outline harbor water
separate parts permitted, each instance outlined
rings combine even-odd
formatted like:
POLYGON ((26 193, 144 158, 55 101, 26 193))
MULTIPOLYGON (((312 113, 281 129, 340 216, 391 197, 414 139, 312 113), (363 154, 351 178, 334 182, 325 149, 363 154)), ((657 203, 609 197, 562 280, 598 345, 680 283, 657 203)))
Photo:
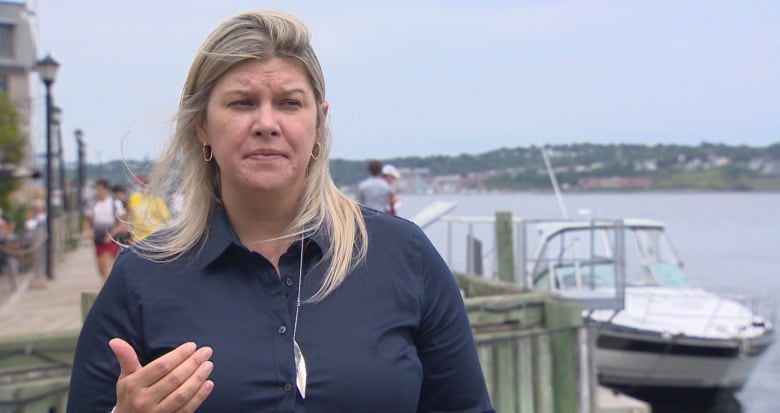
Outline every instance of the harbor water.
MULTIPOLYGON (((666 223, 667 232, 689 275, 695 284, 713 291, 758 296, 766 299, 762 310, 775 319, 780 296, 780 193, 701 193, 697 192, 665 193, 635 193, 565 194, 562 207, 553 194, 522 193, 508 194, 400 195, 402 204, 398 214, 409 218, 434 201, 452 201, 458 205, 449 215, 466 216, 494 216, 496 211, 510 211, 514 217, 527 219, 560 218, 564 208, 570 218, 586 215, 596 218, 622 218, 633 217, 654 219, 666 223)), ((654 412, 729 413, 780 413, 780 345, 775 343, 764 355, 745 387, 732 397, 727 395, 714 406, 681 405, 677 402, 667 405, 660 401, 653 401, 654 412)), ((426 233, 452 267, 458 271, 466 268, 466 233, 464 228, 450 230, 445 222, 438 222, 426 228, 426 233)), ((486 225, 475 225, 472 233, 483 242, 483 254, 486 258, 486 274, 491 272, 492 229, 486 225)))

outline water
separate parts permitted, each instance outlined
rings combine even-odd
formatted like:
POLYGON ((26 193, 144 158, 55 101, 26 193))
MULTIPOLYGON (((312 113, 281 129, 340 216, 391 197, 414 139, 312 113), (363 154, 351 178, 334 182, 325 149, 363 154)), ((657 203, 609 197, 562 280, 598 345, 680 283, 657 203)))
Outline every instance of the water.
MULTIPOLYGON (((717 291, 727 291, 731 293, 764 294, 780 303, 780 252, 780 193, 631 193, 627 194, 567 194, 564 201, 571 217, 576 217, 579 210, 588 209, 593 217, 607 218, 638 217, 655 219, 665 223, 672 243, 685 264, 686 271, 697 285, 717 291)), ((402 194, 399 215, 410 217, 435 200, 453 201, 459 205, 450 215, 469 215, 492 216, 498 211, 511 211, 514 217, 530 218, 558 218, 562 216, 553 194, 515 194, 443 195, 439 196, 402 194)), ((764 355, 745 387, 732 398, 725 398, 713 407, 691 406, 676 407, 655 403, 653 412, 730 413, 780 413, 780 344, 774 344, 764 355)), ((466 228, 461 228, 459 234, 453 226, 454 250, 448 253, 446 223, 440 222, 427 227, 426 232, 442 254, 456 270, 465 268, 465 238, 466 228)), ((492 228, 486 225, 476 225, 473 229, 475 235, 484 242, 484 250, 492 249, 492 228)))

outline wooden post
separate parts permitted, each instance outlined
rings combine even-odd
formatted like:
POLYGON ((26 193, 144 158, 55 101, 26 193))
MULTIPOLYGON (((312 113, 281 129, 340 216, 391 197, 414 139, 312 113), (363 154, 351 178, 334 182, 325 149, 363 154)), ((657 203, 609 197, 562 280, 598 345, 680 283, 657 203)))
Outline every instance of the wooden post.
POLYGON ((492 345, 488 344, 478 344, 477 348, 478 350, 478 355, 487 387, 492 401, 497 396, 495 393, 494 374, 497 369, 494 364, 494 358, 492 357, 493 351, 492 345))
POLYGON ((579 388, 578 382, 579 370, 577 353, 578 349, 577 327, 582 328, 583 323, 581 306, 575 303, 546 300, 544 308, 546 328, 550 330, 558 330, 551 335, 550 341, 552 352, 555 356, 553 364, 553 385, 555 397, 555 413, 561 413, 578 412, 579 388))
POLYGON ((496 212, 496 223, 495 227, 496 235, 496 248, 498 260, 498 278, 503 281, 515 283, 514 268, 513 245, 513 238, 512 233, 513 229, 511 212, 496 212))
POLYGON ((493 400, 496 410, 500 412, 517 412, 516 401, 517 395, 515 391, 516 387, 516 381, 515 370, 516 361, 513 355, 513 350, 517 344, 517 340, 498 342, 494 345, 498 370, 496 386, 498 398, 497 400, 493 400))
POLYGON ((532 338, 534 345, 535 399, 535 413, 555 413, 555 399, 561 396, 558 393, 559 389, 555 387, 554 378, 554 364, 557 357, 551 345, 550 335, 542 334, 532 338))
POLYGON ((527 338, 517 340, 518 345, 517 376, 517 388, 516 392, 518 400, 516 405, 520 408, 516 412, 535 412, 535 396, 534 391, 535 383, 533 359, 533 348, 532 339, 527 338))

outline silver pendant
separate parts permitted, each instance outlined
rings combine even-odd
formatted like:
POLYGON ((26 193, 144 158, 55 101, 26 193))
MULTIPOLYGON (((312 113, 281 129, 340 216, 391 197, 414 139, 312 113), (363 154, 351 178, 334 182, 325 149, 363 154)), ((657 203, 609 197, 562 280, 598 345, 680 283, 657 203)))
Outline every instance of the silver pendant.
POLYGON ((302 399, 305 399, 305 395, 307 378, 306 364, 298 343, 294 339, 294 352, 296 367, 296 383, 297 387, 302 399))

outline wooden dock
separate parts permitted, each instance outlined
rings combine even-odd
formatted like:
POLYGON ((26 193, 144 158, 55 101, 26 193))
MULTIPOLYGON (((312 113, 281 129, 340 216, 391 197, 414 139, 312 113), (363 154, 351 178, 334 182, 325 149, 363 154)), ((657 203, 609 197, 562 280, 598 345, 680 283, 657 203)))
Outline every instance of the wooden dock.
MULTIPOLYGON (((78 334, 82 323, 81 292, 98 292, 103 283, 97 271, 93 246, 85 245, 64 254, 53 262, 54 279, 48 280, 33 270, 14 276, 15 283, 1 282, 4 288, 0 289, 0 413, 64 413, 73 355, 78 334)), ((1 277, 11 277, 9 273, 1 277)))
POLYGON ((31 335, 50 336, 79 330, 82 322, 81 307, 81 292, 98 292, 102 285, 102 280, 97 271, 93 248, 88 245, 83 245, 72 251, 63 254, 62 259, 53 263, 53 280, 47 280, 41 275, 37 275, 32 271, 16 276, 16 290, 11 292, 9 288, 4 288, 0 293, 0 342, 12 337, 31 335))
MULTIPOLYGON (((558 304, 540 291, 518 295, 513 291, 503 291, 498 295, 496 288, 505 289, 500 284, 484 280, 468 280, 458 277, 467 294, 466 302, 485 371, 497 411, 501 413, 561 413, 588 412, 611 413, 646 413, 650 409, 641 403, 624 399, 603 389, 585 398, 577 384, 575 371, 579 368, 574 354, 576 342, 572 327, 581 323, 579 310, 558 304), (548 336, 545 329, 561 330, 548 336)), ((97 293, 103 284, 97 272, 93 248, 86 244, 64 254, 55 264, 54 280, 47 280, 31 272, 16 276, 16 290, 0 289, 0 413, 64 413, 73 353, 82 321, 82 293, 97 293)))

